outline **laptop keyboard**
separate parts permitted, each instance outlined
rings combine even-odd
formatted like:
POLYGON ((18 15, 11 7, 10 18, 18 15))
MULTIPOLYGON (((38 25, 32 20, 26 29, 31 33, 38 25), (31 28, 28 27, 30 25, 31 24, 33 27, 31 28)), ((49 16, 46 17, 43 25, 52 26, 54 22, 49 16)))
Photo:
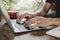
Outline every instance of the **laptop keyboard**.
POLYGON ((16 24, 16 20, 11 20, 11 22, 14 26, 15 24, 15 27, 19 29, 21 31, 27 31, 27 29, 23 26, 25 25, 21 25, 17 23, 16 24))

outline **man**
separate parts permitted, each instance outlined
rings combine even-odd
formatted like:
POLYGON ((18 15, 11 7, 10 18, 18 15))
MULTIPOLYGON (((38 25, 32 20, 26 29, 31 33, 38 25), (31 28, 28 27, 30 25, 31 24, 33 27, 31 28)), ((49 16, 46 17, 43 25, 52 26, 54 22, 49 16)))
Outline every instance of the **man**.
POLYGON ((60 0, 46 0, 46 2, 43 8, 43 10, 41 12, 39 11, 39 12, 36 12, 36 14, 35 15, 31 15, 31 14, 24 14, 17 17, 17 20, 15 21, 20 22, 20 21, 24 17, 28 16, 29 18, 28 21, 25 22, 25 26, 27 27, 32 24, 31 24, 36 23, 36 25, 33 26, 34 27, 36 26, 38 27, 41 26, 41 27, 46 27, 52 25, 60 26, 60 4, 59 3, 60 3, 60 0), (42 16, 45 16, 48 13, 49 9, 51 9, 52 6, 55 5, 55 11, 56 11, 56 14, 55 14, 56 15, 55 18, 46 18, 46 17, 42 17, 42 16), (40 25, 38 26, 38 25, 40 25))

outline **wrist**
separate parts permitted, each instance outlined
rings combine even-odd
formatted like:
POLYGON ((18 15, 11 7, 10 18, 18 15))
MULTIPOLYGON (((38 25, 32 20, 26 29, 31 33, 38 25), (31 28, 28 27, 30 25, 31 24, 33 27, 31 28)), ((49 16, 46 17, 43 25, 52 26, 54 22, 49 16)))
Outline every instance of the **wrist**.
POLYGON ((52 26, 53 25, 57 25, 55 23, 55 19, 51 18, 48 18, 52 26))
POLYGON ((55 18, 51 18, 53 25, 59 26, 58 25, 60 24, 58 20, 55 18))
POLYGON ((34 14, 34 15, 31 16, 31 18, 36 17, 34 16, 38 16, 34 14))

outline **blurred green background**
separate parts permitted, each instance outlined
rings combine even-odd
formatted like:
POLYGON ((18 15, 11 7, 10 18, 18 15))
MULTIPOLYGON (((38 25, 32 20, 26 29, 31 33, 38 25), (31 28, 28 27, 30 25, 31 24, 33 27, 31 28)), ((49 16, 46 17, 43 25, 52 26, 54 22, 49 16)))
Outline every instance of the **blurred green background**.
POLYGON ((6 8, 8 11, 25 11, 32 12, 32 13, 36 11, 42 7, 44 3, 45 0, 3 0, 6 8))

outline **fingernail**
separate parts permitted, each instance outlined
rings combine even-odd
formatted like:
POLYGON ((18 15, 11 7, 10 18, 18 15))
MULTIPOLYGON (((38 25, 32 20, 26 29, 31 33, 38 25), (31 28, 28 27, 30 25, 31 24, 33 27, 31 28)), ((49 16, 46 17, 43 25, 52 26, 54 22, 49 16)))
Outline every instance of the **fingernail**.
POLYGON ((15 22, 18 24, 21 24, 17 22, 15 22))
POLYGON ((44 28, 40 26, 39 26, 39 28, 44 28))
POLYGON ((30 28, 28 27, 24 27, 28 30, 30 30, 30 28))

